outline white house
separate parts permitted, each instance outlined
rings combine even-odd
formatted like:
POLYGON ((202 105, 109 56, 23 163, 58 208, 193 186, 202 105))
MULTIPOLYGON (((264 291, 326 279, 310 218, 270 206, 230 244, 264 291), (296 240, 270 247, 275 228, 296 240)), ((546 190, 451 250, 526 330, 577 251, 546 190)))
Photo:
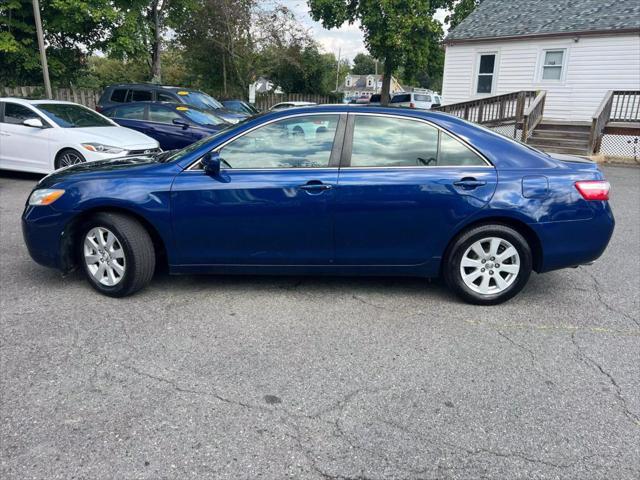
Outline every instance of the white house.
POLYGON ((448 34, 444 42, 446 50, 442 95, 444 105, 483 97, 524 90, 547 91, 543 119, 589 122, 609 90, 640 90, 640 0, 484 0, 476 10, 448 34))
MULTIPOLYGON (((381 91, 383 76, 374 74, 362 75, 358 75, 349 73, 345 76, 344 83, 339 87, 337 91, 343 93, 345 97, 349 97, 370 96, 381 91)), ((393 75, 391 79, 390 92, 391 94, 403 91, 403 88, 393 75)))

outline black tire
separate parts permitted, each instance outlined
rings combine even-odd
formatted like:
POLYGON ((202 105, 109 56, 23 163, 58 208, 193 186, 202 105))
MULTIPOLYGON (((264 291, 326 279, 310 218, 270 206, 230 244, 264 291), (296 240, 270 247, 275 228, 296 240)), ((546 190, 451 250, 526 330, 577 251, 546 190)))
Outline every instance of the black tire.
POLYGON ((530 276, 532 268, 532 255, 530 246, 524 237, 514 229, 504 225, 496 224, 486 224, 471 229, 462 233, 454 240, 445 257, 443 265, 443 276, 448 286, 461 298, 467 302, 479 305, 495 305, 509 300, 524 288, 530 276), (463 280, 461 270, 461 262, 466 251, 477 241, 490 237, 500 238, 510 243, 517 251, 520 262, 520 269, 512 283, 502 291, 498 293, 488 294, 479 293, 471 289, 463 280))
POLYGON ((95 215, 82 225, 77 243, 78 260, 91 286, 101 293, 113 297, 124 297, 132 294, 145 287, 151 280, 155 271, 156 257, 152 239, 145 227, 138 221, 126 215, 117 213, 102 212, 95 215), (105 228, 114 234, 124 251, 125 265, 124 273, 118 283, 112 286, 108 286, 101 283, 92 275, 84 257, 84 243, 86 235, 96 227, 105 228))
POLYGON ((76 157, 80 161, 72 164, 77 164, 86 162, 85 157, 81 153, 74 149, 68 148, 62 150, 57 154, 55 159, 54 166, 56 170, 70 165, 64 164, 64 160, 66 156, 76 157))

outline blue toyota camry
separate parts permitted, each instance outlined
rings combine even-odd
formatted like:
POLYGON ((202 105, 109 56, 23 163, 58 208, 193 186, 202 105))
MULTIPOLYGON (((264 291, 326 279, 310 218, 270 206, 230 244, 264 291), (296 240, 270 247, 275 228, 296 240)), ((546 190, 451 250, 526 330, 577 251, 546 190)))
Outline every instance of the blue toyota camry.
POLYGON ((95 290, 114 297, 127 296, 149 284, 158 262, 166 262, 171 273, 295 274, 441 276, 462 299, 479 304, 495 304, 511 298, 524 287, 532 270, 542 272, 589 263, 601 256, 613 232, 614 220, 608 202, 609 186, 595 163, 577 157, 551 156, 441 112, 338 105, 293 109, 265 114, 230 127, 178 151, 161 153, 153 158, 131 158, 81 164, 60 170, 42 179, 30 195, 23 216, 23 232, 31 257, 42 265, 68 271, 80 267, 95 290))

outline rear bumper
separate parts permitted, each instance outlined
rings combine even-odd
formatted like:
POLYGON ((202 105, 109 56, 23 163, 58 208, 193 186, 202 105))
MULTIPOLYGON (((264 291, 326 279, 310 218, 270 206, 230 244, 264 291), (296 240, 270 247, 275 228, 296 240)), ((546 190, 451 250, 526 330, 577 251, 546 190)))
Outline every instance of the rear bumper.
POLYGON ((602 202, 602 207, 597 209, 597 213, 592 219, 539 223, 531 225, 539 236, 543 251, 542 264, 539 270, 541 272, 591 263, 600 257, 606 248, 614 231, 615 221, 610 208, 607 202, 602 202))

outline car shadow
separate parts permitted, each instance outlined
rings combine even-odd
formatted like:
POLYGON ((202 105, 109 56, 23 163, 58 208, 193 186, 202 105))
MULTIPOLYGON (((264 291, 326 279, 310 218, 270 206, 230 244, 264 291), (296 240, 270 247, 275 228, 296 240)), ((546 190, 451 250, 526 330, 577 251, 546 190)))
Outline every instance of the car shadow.
POLYGON ((43 178, 46 174, 31 173, 0 169, 0 178, 6 179, 23 180, 28 180, 37 181, 43 178))

